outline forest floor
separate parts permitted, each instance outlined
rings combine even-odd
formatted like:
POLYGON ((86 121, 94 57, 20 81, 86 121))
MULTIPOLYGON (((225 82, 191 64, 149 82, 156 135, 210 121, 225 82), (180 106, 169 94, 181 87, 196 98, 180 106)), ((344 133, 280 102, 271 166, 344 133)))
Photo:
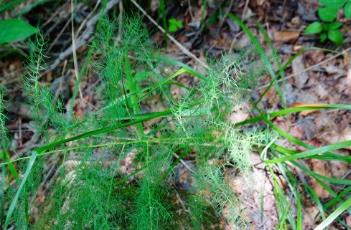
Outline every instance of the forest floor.
MULTIPOLYGON (((157 26, 129 0, 121 4, 117 1, 109 1, 111 8, 108 13, 117 15, 117 23, 119 13, 140 15, 150 34, 151 40, 166 54, 189 65, 202 73, 209 60, 216 60, 226 53, 239 54, 248 48, 255 48, 253 42, 242 29, 228 16, 232 13, 240 17, 264 47, 266 53, 275 58, 278 64, 288 62, 294 55, 299 54, 288 67, 283 69, 283 77, 279 82, 285 100, 284 104, 273 86, 266 92, 271 80, 269 75, 261 77, 255 90, 250 91, 251 98, 256 100, 265 93, 260 104, 267 113, 286 107, 292 107, 301 105, 336 104, 351 104, 351 38, 350 21, 345 21, 342 30, 346 39, 340 47, 330 43, 321 43, 317 36, 306 36, 303 31, 308 24, 317 20, 318 0, 230 0, 224 1, 208 0, 208 6, 203 10, 202 1, 174 1, 165 7, 164 17, 183 22, 181 26, 167 38, 158 26, 164 28, 164 21, 160 15, 160 1, 154 0, 140 3, 146 14, 157 21, 157 26), (267 44, 267 40, 263 31, 267 31, 271 44, 267 44), (192 58, 184 48, 196 57, 192 58), (181 47, 172 40, 180 42, 181 47)), ((87 34, 88 40, 79 40, 72 46, 71 1, 63 1, 59 4, 53 4, 48 0, 36 5, 30 0, 17 6, 16 10, 5 13, 4 18, 31 7, 30 11, 21 15, 33 25, 38 25, 46 41, 45 61, 49 64, 41 73, 40 82, 48 86, 54 95, 60 95, 67 104, 75 86, 74 82, 77 76, 77 68, 82 68, 84 58, 87 54, 89 40, 93 33, 94 25, 89 24, 94 15, 98 14, 97 3, 83 1, 75 4, 75 36, 80 38, 87 34)), ((0 84, 6 88, 6 101, 12 102, 6 106, 7 127, 12 138, 12 159, 23 155, 41 142, 31 123, 32 117, 25 102, 22 87, 22 76, 26 69, 26 61, 25 57, 27 50, 22 43, 16 43, 11 46, 17 51, 6 53, 0 60, 0 84)), ((351 139, 351 115, 350 111, 334 110, 320 111, 304 111, 288 116, 275 118, 273 122, 276 126, 289 133, 294 137, 316 147, 333 144, 351 139)), ((278 217, 271 179, 262 165, 262 160, 253 153, 251 157, 254 166, 251 173, 255 179, 254 183, 248 181, 243 177, 229 178, 231 186, 243 202, 254 229, 273 229, 278 217), (265 198, 264 211, 265 221, 260 220, 259 208, 262 191, 265 198)), ((94 92, 94 87, 100 80, 90 72, 83 78, 73 112, 75 117, 81 117, 92 111, 99 101, 94 92)), ((344 162, 329 160, 308 159, 304 162, 314 171, 324 176, 351 179, 351 165, 344 162)), ((306 198, 302 198, 304 217, 303 221, 304 229, 311 229, 315 227, 318 207, 306 198)), ((320 199, 325 202, 331 198, 329 193, 319 184, 305 176, 296 168, 295 175, 302 181, 308 181, 320 199)), ((239 122, 255 115, 250 104, 239 107, 231 119, 235 122, 239 122)), ((345 213, 342 218, 345 226, 335 225, 334 229, 351 228, 351 213, 345 213)), ((304 152, 305 148, 291 143, 285 139, 281 139, 279 144, 304 152)), ((163 106, 156 95, 154 101, 148 105, 150 111, 155 111, 163 106)), ((126 171, 130 170, 133 154, 132 152, 124 161, 126 171)), ((36 202, 44 202, 46 194, 44 192, 37 195, 36 202)), ((341 154, 350 156, 351 146, 340 150, 341 154)), ((188 82, 192 79, 184 75, 176 79, 181 82, 188 82)), ((172 94, 177 95, 180 88, 174 87, 172 94)), ((244 63, 250 61, 250 57, 242 57, 244 63)))

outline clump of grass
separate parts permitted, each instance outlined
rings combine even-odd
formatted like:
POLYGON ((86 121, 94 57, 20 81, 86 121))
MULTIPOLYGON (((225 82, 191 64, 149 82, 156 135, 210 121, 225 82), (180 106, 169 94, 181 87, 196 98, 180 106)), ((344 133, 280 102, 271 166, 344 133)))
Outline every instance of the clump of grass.
POLYGON ((275 118, 288 115, 294 113, 305 111, 313 111, 325 109, 333 109, 350 110, 351 106, 343 104, 308 104, 291 107, 272 112, 268 112, 260 108, 260 102, 273 85, 277 93, 280 97, 280 104, 285 107, 286 103, 277 80, 277 73, 284 83, 284 73, 286 68, 291 64, 293 60, 304 52, 304 50, 289 58, 286 62, 282 64, 277 52, 270 41, 268 34, 260 24, 259 29, 263 35, 265 41, 272 50, 274 65, 271 64, 270 58, 264 51, 263 47, 244 22, 234 15, 229 15, 230 19, 241 27, 255 47, 266 69, 271 77, 271 81, 258 100, 253 102, 253 108, 260 114, 257 116, 234 125, 237 127, 262 121, 267 125, 266 129, 276 133, 277 139, 281 138, 297 146, 307 149, 301 152, 277 144, 275 140, 270 141, 264 150, 262 155, 265 160, 266 166, 272 178, 276 200, 276 205, 278 213, 278 223, 277 228, 282 229, 290 228, 295 229, 303 229, 302 197, 306 196, 310 198, 319 211, 318 216, 316 216, 316 223, 321 222, 315 229, 322 229, 330 225, 334 220, 337 225, 345 227, 344 221, 340 218, 343 211, 351 206, 350 199, 344 195, 344 190, 333 186, 333 184, 342 184, 346 189, 350 184, 350 180, 319 175, 321 174, 312 171, 303 160, 315 159, 318 160, 338 160, 346 163, 350 163, 351 158, 334 152, 336 150, 349 147, 351 143, 350 141, 344 141, 324 146, 318 148, 306 143, 280 128, 271 121, 275 118), (296 179, 295 172, 296 168, 309 177, 313 179, 326 191, 333 197, 330 202, 324 203, 319 198, 316 193, 304 179, 300 181, 296 179), (282 189, 277 174, 282 176, 288 186, 287 190, 282 189), (325 217, 325 213, 330 213, 329 217, 325 217), (333 204, 334 212, 329 204, 333 204))

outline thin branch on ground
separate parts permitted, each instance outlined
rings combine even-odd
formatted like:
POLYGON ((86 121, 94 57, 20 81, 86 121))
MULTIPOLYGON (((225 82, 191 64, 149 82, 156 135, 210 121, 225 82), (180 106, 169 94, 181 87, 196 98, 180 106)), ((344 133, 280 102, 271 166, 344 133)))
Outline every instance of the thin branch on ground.
MULTIPOLYGON (((314 69, 318 67, 323 64, 325 64, 334 59, 346 53, 347 52, 351 51, 351 47, 348 48, 320 62, 316 64, 306 68, 302 71, 297 73, 294 73, 282 79, 277 80, 277 82, 281 82, 291 78, 293 77, 309 71, 314 69)), ((271 84, 266 84, 264 85, 259 87, 254 90, 259 90, 267 88, 271 84)))
POLYGON ((118 4, 120 0, 110 0, 107 4, 105 8, 102 12, 99 12, 92 17, 92 18, 87 21, 85 30, 79 38, 77 39, 75 47, 71 46, 69 47, 59 55, 56 59, 47 69, 46 73, 53 70, 58 66, 59 66, 62 61, 71 55, 73 51, 78 49, 84 45, 87 44, 92 35, 94 31, 95 26, 100 16, 105 14, 110 10, 117 4, 118 4))
POLYGON ((193 59, 208 70, 209 66, 201 60, 198 58, 185 47, 180 43, 164 29, 146 12, 136 1, 132 0, 130 1, 148 18, 155 26, 171 40, 175 45, 179 47, 182 52, 189 57, 193 59))
POLYGON ((79 84, 80 84, 78 80, 79 80, 79 73, 77 57, 76 48, 76 42, 75 44, 76 39, 74 29, 74 4, 73 0, 71 0, 71 27, 72 43, 73 53, 72 51, 73 56, 74 70, 76 80, 78 85, 79 95, 81 100, 79 101, 84 102, 82 93, 81 88, 79 84))

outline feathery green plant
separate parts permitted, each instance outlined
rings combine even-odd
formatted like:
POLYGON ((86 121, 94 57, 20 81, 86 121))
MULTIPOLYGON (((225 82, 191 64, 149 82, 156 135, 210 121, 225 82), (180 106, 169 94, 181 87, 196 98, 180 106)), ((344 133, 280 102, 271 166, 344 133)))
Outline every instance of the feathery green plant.
MULTIPOLYGON (((97 109, 80 118, 74 118, 70 104, 70 111, 64 111, 61 105, 39 81, 39 73, 42 67, 44 50, 41 42, 34 51, 26 84, 28 97, 31 101, 33 117, 45 143, 32 150, 32 154, 15 160, 24 173, 21 179, 8 190, 10 195, 5 202, 7 210, 6 226, 26 226, 41 229, 47 227, 61 229, 101 228, 112 229, 164 229, 187 228, 204 229, 210 221, 220 221, 224 209, 228 209, 230 214, 226 222, 243 228, 248 224, 243 220, 235 207, 238 201, 228 184, 225 182, 223 172, 226 167, 234 167, 243 174, 250 169, 249 155, 253 145, 263 145, 267 142, 258 131, 245 132, 233 125, 229 118, 235 106, 249 99, 238 85, 244 75, 239 66, 240 57, 229 55, 214 63, 206 74, 199 73, 186 65, 156 53, 148 39, 147 31, 140 25, 140 19, 125 19, 121 42, 116 43, 114 39, 115 29, 113 21, 103 18, 98 23, 96 36, 90 47, 90 54, 94 53, 94 59, 88 54, 86 67, 82 71, 80 77, 88 71, 95 74, 101 78, 101 83, 95 88, 104 95, 95 95, 102 100, 97 109), (184 164, 184 160, 191 160, 195 166, 187 170, 194 182, 188 186, 190 190, 182 191, 176 186, 171 189, 170 183, 178 166, 184 164), (42 205, 35 202, 45 173, 44 166, 51 160, 55 160, 56 172, 52 178, 54 186, 46 192, 48 196, 42 205), (123 172, 122 161, 135 151, 135 155, 130 166, 135 170, 128 174, 123 172), (177 77, 186 76, 195 80, 193 85, 178 82, 177 77), (33 223, 27 218, 34 215, 28 207, 34 207, 39 210, 33 223), (171 92, 172 86, 180 87, 181 95, 174 97, 171 92), (186 223, 178 210, 180 209, 191 215, 186 223), (173 200, 177 193, 181 193, 181 205, 173 200), (173 74, 165 74, 165 68, 171 69, 173 74), (158 98, 158 107, 153 101, 154 96, 158 98), (25 159, 29 159, 28 164, 22 164, 25 159)), ((76 92, 71 100, 75 100, 76 92)), ((10 164, 5 162, 1 166, 10 164)))
MULTIPOLYGON (((204 229, 211 223, 219 223, 226 209, 229 213, 225 222, 242 229, 248 226, 236 207, 238 200, 224 178, 223 171, 228 167, 233 167, 244 175, 251 167, 249 155, 253 150, 266 146, 265 163, 272 178, 278 213, 278 229, 302 229, 301 191, 305 191, 319 208, 322 221, 320 228, 327 226, 350 206, 348 193, 335 189, 335 185, 343 186, 345 191, 350 191, 350 180, 323 176, 311 170, 301 159, 338 160, 349 163, 351 157, 339 155, 333 151, 350 145, 350 141, 314 148, 277 127, 271 120, 276 117, 308 110, 335 109, 351 109, 350 105, 304 105, 267 113, 258 108, 258 102, 254 106, 260 115, 234 125, 229 119, 236 106, 249 101, 246 91, 254 83, 253 79, 260 73, 267 71, 272 77, 272 83, 281 97, 276 75, 282 72, 286 65, 274 69, 258 41, 254 38, 254 43, 262 62, 262 69, 252 72, 249 67, 242 68, 243 58, 256 51, 245 52, 241 55, 227 55, 212 64, 205 74, 198 72, 186 65, 156 52, 149 41, 147 32, 140 24, 140 19, 125 19, 121 42, 116 43, 114 37, 116 29, 113 21, 101 17, 98 24, 96 36, 92 42, 66 112, 62 107, 63 102, 55 100, 50 91, 40 83, 40 73, 43 68, 44 47, 43 40, 39 38, 36 46, 32 46, 28 72, 25 79, 25 89, 37 130, 44 142, 23 157, 10 161, 10 147, 5 123, 3 91, 0 91, 0 128, 1 134, 0 171, 0 220, 2 225, 40 229, 47 227, 61 229, 101 228, 112 229, 204 229), (73 117, 73 109, 80 82, 88 72, 101 77, 101 83, 96 86, 96 97, 100 99, 99 107, 80 118, 73 117), (334 198, 323 204, 306 182, 299 185, 291 173, 292 167, 296 167, 315 180, 334 198), (46 201, 40 205, 35 200, 43 188, 47 171, 45 167, 53 159, 56 170, 52 178, 53 186, 46 190, 46 201), (192 181, 185 190, 171 183, 179 165, 184 165, 192 181), (281 136, 292 143, 307 148, 303 153, 278 145, 272 137, 281 136), (250 128, 240 129, 244 125, 251 125, 260 121, 267 123, 268 132, 250 128), (122 162, 135 152, 129 166, 133 168, 132 172, 126 174, 122 169, 122 162), (281 188, 276 172, 280 173, 288 185, 287 191, 281 188), (193 84, 182 83, 177 79, 184 76, 193 80, 193 84), (172 86, 179 87, 181 94, 174 97, 171 92, 172 86), (153 97, 158 98, 159 105, 155 106, 153 97), (189 167, 184 160, 191 161, 193 166, 189 167), (171 69, 173 73, 165 73, 164 69, 171 69), (292 198, 294 203, 290 204, 288 198, 292 198), (10 175, 16 180, 13 184, 10 175)), ((231 16, 253 40, 253 35, 243 22, 231 16)))

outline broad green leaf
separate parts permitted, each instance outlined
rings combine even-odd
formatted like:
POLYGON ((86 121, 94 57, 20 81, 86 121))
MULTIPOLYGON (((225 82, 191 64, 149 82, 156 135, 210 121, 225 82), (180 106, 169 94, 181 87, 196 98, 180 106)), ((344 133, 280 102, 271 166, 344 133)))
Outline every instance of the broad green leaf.
MULTIPOLYGON (((127 105, 129 110, 130 108, 133 112, 133 114, 139 114, 141 113, 140 102, 139 104, 140 100, 139 101, 141 90, 137 83, 135 78, 132 72, 132 66, 129 60, 130 59, 125 58, 124 63, 124 72, 126 80, 126 86, 129 91, 131 94, 130 101, 130 105, 127 105)), ((143 128, 141 124, 141 123, 136 124, 136 125, 138 129, 138 134, 140 138, 143 136, 143 128)))
POLYGON ((320 40, 322 43, 326 41, 328 37, 329 36, 325 33, 322 33, 320 36, 320 40))
POLYGON ((340 22, 332 22, 334 23, 330 23, 328 27, 329 29, 327 30, 336 30, 342 27, 343 24, 340 22))
POLYGON ((333 7, 340 8, 344 5, 347 0, 321 0, 319 1, 320 3, 321 4, 328 7, 333 7))
POLYGON ((350 19, 351 17, 351 2, 349 2, 345 5, 344 10, 344 14, 347 19, 350 19))
POLYGON ((329 22, 331 22, 335 20, 337 16, 338 8, 334 7, 323 7, 318 9, 318 14, 322 21, 329 22))
POLYGON ((317 34, 321 32, 322 30, 322 24, 319 22, 315 22, 310 24, 305 28, 304 33, 308 35, 311 34, 317 34))
POLYGON ((335 44, 340 45, 343 43, 344 37, 343 39, 343 34, 338 30, 331 30, 329 31, 328 32, 328 36, 329 40, 330 40, 335 43, 335 44))
POLYGON ((7 20, 0 20, 0 44, 3 44, 22 40, 38 32, 38 29, 32 26, 26 22, 22 20, 18 19, 9 19, 7 20))

